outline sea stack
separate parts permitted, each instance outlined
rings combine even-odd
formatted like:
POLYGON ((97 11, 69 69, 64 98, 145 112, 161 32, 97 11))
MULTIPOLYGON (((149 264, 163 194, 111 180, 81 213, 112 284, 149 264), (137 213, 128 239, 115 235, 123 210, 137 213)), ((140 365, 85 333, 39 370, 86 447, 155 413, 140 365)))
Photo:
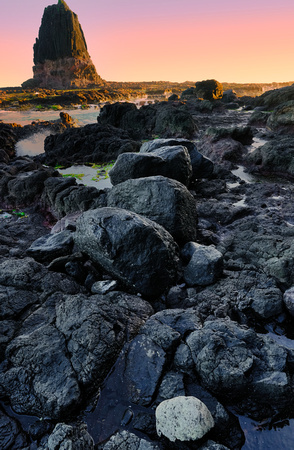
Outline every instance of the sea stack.
POLYGON ((60 89, 92 87, 105 83, 98 74, 88 52, 84 34, 76 14, 72 12, 64 0, 58 0, 57 4, 51 5, 45 8, 41 24, 39 31, 39 35, 34 46, 34 65, 33 70, 34 74, 34 78, 23 83, 23 87, 39 87, 60 89))

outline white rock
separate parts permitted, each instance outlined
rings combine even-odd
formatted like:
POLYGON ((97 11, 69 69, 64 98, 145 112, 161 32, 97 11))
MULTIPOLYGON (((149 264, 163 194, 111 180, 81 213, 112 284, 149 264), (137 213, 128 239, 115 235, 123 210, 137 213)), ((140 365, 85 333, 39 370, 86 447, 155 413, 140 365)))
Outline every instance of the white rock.
POLYGON ((181 396, 166 400, 160 403, 156 409, 156 428, 159 436, 163 435, 173 442, 177 439, 183 441, 197 440, 203 437, 214 425, 214 421, 212 416, 205 404, 195 397, 181 396))

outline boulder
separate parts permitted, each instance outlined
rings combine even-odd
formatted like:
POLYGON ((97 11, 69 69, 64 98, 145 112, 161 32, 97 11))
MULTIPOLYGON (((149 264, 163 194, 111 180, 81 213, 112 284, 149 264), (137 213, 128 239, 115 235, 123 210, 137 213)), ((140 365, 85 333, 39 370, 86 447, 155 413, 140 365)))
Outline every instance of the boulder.
POLYGON ((109 172, 110 179, 113 185, 121 183, 131 178, 137 178, 160 175, 177 180, 187 186, 191 180, 192 172, 191 160, 187 148, 180 145, 178 146, 167 146, 156 149, 151 153, 145 153, 131 154, 127 153, 120 155, 115 164, 109 172))
POLYGON ((294 100, 291 100, 276 107, 273 111, 269 116, 266 124, 269 129, 273 131, 278 132, 285 134, 294 134, 294 100))
POLYGON ((58 174, 52 169, 41 169, 31 172, 18 175, 20 176, 13 177, 7 180, 6 191, 2 191, 2 195, 6 194, 3 198, 8 205, 15 206, 19 207, 32 204, 35 201, 39 200, 41 196, 44 189, 44 184, 47 178, 51 177, 58 174))
MULTIPOLYGON (((213 246, 204 246, 193 242, 194 246, 191 258, 189 262, 185 268, 184 266, 184 274, 183 274, 185 282, 189 285, 197 285, 204 286, 215 283, 218 278, 222 275, 223 267, 223 258, 221 253, 213 246)), ((185 251, 185 246, 183 250, 185 251)))
POLYGON ((196 370, 203 384, 213 393, 233 399, 248 397, 249 402, 257 402, 271 408, 277 407, 281 409, 285 408, 289 402, 288 398, 292 389, 287 372, 287 360, 288 350, 277 343, 267 335, 257 334, 251 329, 239 325, 231 320, 217 319, 206 321, 202 329, 196 330, 188 336, 187 343, 191 350, 196 370))
POLYGON ((213 165, 212 161, 205 157, 198 151, 196 146, 194 142, 186 139, 176 138, 171 139, 157 139, 149 141, 143 143, 140 149, 140 153, 153 153, 157 149, 161 147, 170 146, 176 146, 181 145, 187 148, 191 159, 192 169, 192 179, 207 178, 211 176, 213 172, 213 165))
POLYGON ((251 170, 255 172, 259 172, 264 175, 275 174, 284 177, 289 177, 292 179, 294 176, 294 145, 293 138, 285 136, 273 139, 255 150, 247 156, 248 163, 251 164, 251 170))
POLYGON ((67 230, 61 231, 63 232, 43 236, 34 241, 27 251, 27 254, 32 257, 36 260, 40 262, 48 262, 60 256, 70 254, 73 246, 73 237, 71 232, 67 230))
POLYGON ((146 335, 138 335, 132 342, 127 350, 126 359, 126 367, 124 373, 124 380, 130 401, 138 405, 147 406, 151 404, 155 392, 160 380, 166 360, 166 354, 164 350, 146 335))
POLYGON ((159 404, 156 410, 156 429, 159 436, 163 435, 173 442, 177 440, 182 441, 200 440, 205 434, 212 429, 214 425, 214 421, 210 412, 204 403, 194 397, 179 396, 174 398, 166 400, 159 404))
POLYGON ((196 94, 198 98, 203 98, 204 100, 208 100, 210 101, 222 98, 223 92, 223 87, 221 83, 216 80, 212 79, 208 80, 206 80, 200 81, 195 83, 196 89, 196 94))
POLYGON ((107 206, 112 207, 116 207, 132 211, 145 216, 163 226, 174 238, 177 242, 182 243, 196 239, 197 215, 195 201, 193 197, 184 185, 175 180, 160 176, 132 179, 126 181, 115 186, 108 192, 107 199, 107 206))
POLYGON ((155 121, 154 132, 156 134, 163 137, 184 137, 190 139, 196 134, 197 128, 192 116, 189 112, 176 108, 169 104, 167 106, 160 108, 157 112, 155 121))
POLYGON ((86 254, 97 264, 131 289, 149 298, 155 297, 163 293, 171 283, 175 281, 177 273, 178 263, 177 247, 171 235, 162 227, 154 222, 135 213, 123 209, 107 207, 88 211, 82 214, 77 222, 77 230, 74 238, 78 249, 86 254))
POLYGON ((264 110, 271 110, 276 107, 286 102, 294 100, 294 84, 283 87, 279 89, 275 89, 268 91, 261 95, 255 98, 255 105, 259 107, 260 106, 264 110))

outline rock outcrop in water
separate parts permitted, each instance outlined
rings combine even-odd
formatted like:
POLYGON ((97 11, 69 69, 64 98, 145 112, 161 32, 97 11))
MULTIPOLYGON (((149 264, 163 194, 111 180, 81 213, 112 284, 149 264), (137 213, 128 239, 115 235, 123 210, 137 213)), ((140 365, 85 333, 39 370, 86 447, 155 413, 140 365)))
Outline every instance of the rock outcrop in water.
POLYGON ((88 52, 84 34, 76 14, 72 12, 66 3, 62 0, 58 0, 58 4, 52 5, 45 8, 39 32, 39 36, 36 40, 34 47, 34 78, 25 82, 22 86, 36 86, 61 89, 73 87, 73 88, 84 87, 91 85, 101 85, 103 81, 97 72, 88 52))

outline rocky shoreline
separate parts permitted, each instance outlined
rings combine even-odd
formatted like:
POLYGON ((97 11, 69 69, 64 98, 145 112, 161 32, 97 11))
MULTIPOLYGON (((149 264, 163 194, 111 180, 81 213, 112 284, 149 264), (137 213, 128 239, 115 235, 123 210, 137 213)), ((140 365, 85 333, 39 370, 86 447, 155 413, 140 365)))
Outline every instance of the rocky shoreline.
POLYGON ((17 128, 3 123, 0 133, 2 157, 0 165, 0 294, 1 298, 0 447, 10 449, 54 449, 58 448, 89 449, 242 449, 246 440, 238 419, 239 415, 255 420, 265 428, 293 416, 294 343, 293 339, 294 292, 293 250, 294 222, 292 171, 294 154, 293 143, 292 100, 283 108, 279 105, 266 117, 256 119, 257 109, 252 113, 228 110, 225 104, 190 99, 146 106, 139 110, 127 103, 108 105, 103 108, 96 124, 74 129, 65 115, 58 133, 45 140, 45 153, 35 158, 14 156, 17 128), (77 184, 73 178, 63 178, 53 167, 56 163, 101 162, 104 157, 117 161, 109 174, 114 187, 102 190, 77 184), (257 183, 247 183, 231 173, 240 164, 256 175, 284 176, 273 180, 260 178, 257 183), (253 139, 261 138, 268 142, 259 148, 252 148, 253 139))

